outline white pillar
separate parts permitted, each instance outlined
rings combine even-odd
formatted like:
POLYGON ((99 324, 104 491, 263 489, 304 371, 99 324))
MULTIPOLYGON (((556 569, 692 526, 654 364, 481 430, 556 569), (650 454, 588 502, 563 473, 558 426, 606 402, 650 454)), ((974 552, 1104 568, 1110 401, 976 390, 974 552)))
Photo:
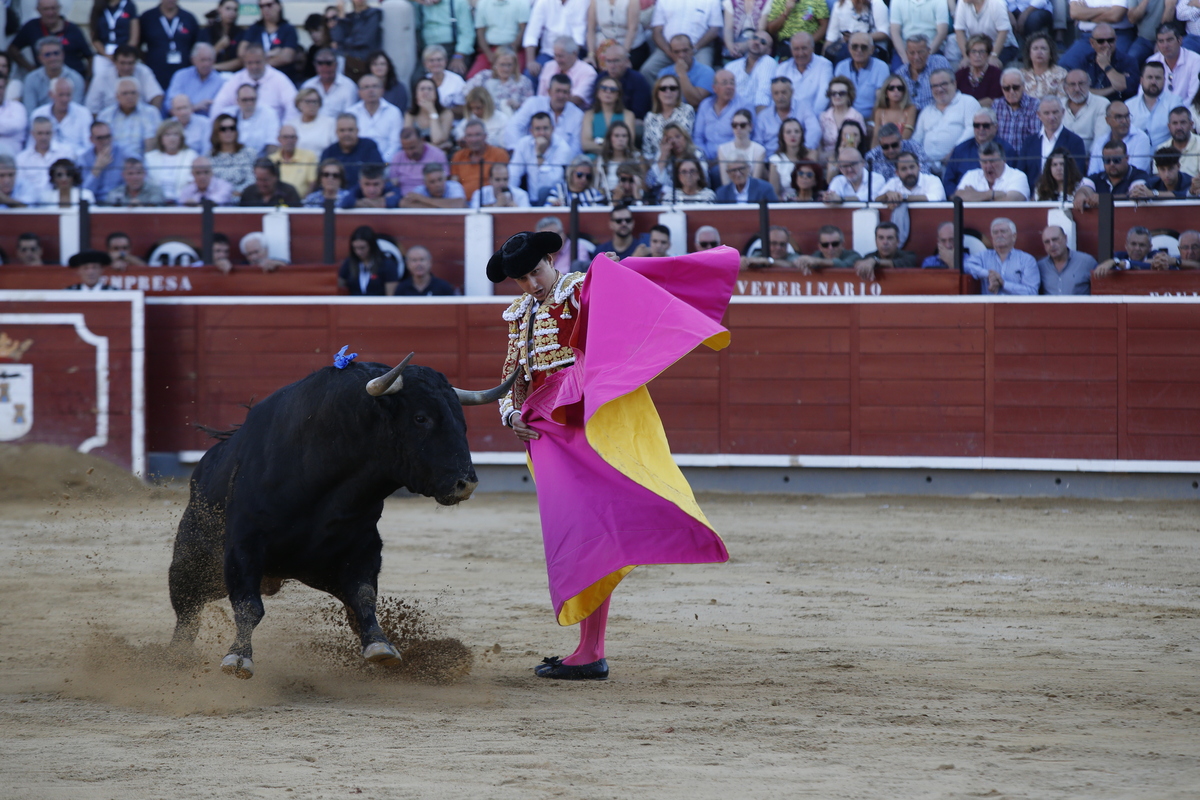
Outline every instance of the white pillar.
MULTIPOLYGON (((291 236, 289 215, 280 209, 275 209, 263 215, 263 223, 262 230, 266 238, 270 258, 278 259, 285 262, 291 262, 290 243, 291 236)), ((298 217, 298 219, 305 219, 310 217, 298 217)))
POLYGON ((854 209, 852 218, 853 222, 852 249, 861 254, 876 252, 875 237, 875 229, 881 219, 877 208, 869 208, 854 209))
POLYGON ((493 221, 492 214, 487 213, 467 214, 464 219, 464 266, 463 291, 465 296, 492 296, 494 286, 486 274, 486 264, 495 251, 493 221))
POLYGON ((80 221, 79 207, 75 204, 65 209, 61 210, 59 214, 59 240, 60 263, 65 265, 72 256, 80 252, 81 246, 79 225, 80 221))
POLYGON ((681 211, 660 212, 657 223, 670 229, 671 246, 668 252, 671 256, 685 255, 688 251, 688 238, 687 217, 685 213, 681 211))
POLYGON ((381 5, 383 20, 382 28, 383 32, 382 48, 389 56, 393 62, 398 79, 407 85, 418 63, 417 42, 414 7, 410 0, 385 0, 381 5))
POLYGON ((1077 231, 1075 223, 1063 208, 1052 208, 1047 213, 1047 226, 1059 226, 1064 230, 1068 246, 1073 250, 1076 249, 1076 245, 1077 231))

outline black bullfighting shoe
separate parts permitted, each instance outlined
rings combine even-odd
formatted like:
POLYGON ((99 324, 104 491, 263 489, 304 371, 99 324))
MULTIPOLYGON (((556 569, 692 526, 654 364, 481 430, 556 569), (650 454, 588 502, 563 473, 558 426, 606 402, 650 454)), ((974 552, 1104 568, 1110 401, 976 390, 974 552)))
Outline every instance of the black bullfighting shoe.
POLYGON ((559 657, 544 658, 542 664, 535 667, 535 673, 538 677, 565 680, 606 680, 609 672, 606 660, 602 659, 588 664, 578 665, 565 665, 559 657))

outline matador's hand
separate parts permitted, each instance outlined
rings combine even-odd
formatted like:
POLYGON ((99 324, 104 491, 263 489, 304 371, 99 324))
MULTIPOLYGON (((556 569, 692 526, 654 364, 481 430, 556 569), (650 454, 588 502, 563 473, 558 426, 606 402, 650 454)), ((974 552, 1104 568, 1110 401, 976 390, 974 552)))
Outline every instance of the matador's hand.
POLYGON ((535 440, 540 438, 540 433, 531 427, 518 415, 513 415, 512 422, 512 428, 516 436, 522 441, 528 441, 535 440))

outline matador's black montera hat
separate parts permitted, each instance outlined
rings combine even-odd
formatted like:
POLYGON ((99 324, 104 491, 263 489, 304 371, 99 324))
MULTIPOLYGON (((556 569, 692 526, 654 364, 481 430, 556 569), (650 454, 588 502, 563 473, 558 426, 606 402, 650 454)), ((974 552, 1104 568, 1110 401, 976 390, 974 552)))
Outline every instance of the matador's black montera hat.
POLYGON ((489 260, 486 273, 488 278, 494 283, 499 283, 508 278, 519 278, 529 273, 548 255, 558 252, 563 245, 562 237, 552 231, 534 232, 521 232, 513 235, 503 244, 489 260))

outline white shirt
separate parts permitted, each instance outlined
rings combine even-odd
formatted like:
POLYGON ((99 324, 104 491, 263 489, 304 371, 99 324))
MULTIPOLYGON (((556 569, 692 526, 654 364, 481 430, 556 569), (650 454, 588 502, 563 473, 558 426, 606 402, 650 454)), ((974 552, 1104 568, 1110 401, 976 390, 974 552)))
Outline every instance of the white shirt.
POLYGON ((145 153, 143 159, 149 180, 159 185, 166 200, 177 202, 181 191, 192 179, 191 170, 192 163, 197 157, 197 153, 186 147, 173 156, 158 150, 150 150, 145 153))
MULTIPOLYGON (((84 104, 95 115, 108 106, 116 105, 116 87, 121 78, 116 74, 115 67, 94 76, 85 97, 84 104)), ((149 103, 157 97, 163 97, 164 91, 151 69, 141 62, 136 62, 133 76, 130 78, 138 83, 141 102, 149 103)), ((95 59, 95 63, 112 63, 102 59, 95 59)))
MULTIPOLYGON (((825 41, 831 43, 841 40, 841 31, 870 33, 867 24, 859 19, 852 2, 839 2, 832 0, 828 4, 830 8, 830 14, 825 41)), ((871 21, 874 27, 874 31, 888 33, 890 29, 889 22, 889 11, 883 0, 871 0, 871 21)))
POLYGON ((334 119, 358 100, 357 87, 351 79, 339 71, 332 87, 327 91, 319 76, 308 79, 301 85, 302 89, 311 88, 315 89, 323 100, 319 114, 334 119))
POLYGON ((539 0, 532 5, 522 44, 523 47, 539 47, 539 53, 553 57, 553 41, 561 36, 569 36, 582 46, 586 45, 586 34, 588 10, 591 0, 539 0))
POLYGON ((747 59, 744 57, 726 64, 725 69, 733 73, 736 83, 737 98, 746 100, 752 105, 771 105, 770 85, 778 65, 768 54, 759 58, 750 73, 746 72, 747 59))
POLYGON ((656 0, 650 28, 663 27, 662 33, 668 44, 674 36, 681 34, 687 35, 694 45, 711 27, 723 28, 723 20, 720 0, 656 0))
POLYGON ((919 173, 917 185, 911 190, 905 187, 899 176, 894 176, 886 182, 880 191, 880 194, 895 192, 906 198, 912 195, 924 195, 929 202, 940 202, 946 200, 944 188, 940 179, 928 173, 919 173))
POLYGON ((872 194, 870 200, 876 199, 882 192, 884 187, 887 183, 887 179, 879 173, 868 173, 865 169, 862 174, 861 182, 858 188, 854 188, 844 175, 839 174, 833 178, 829 185, 829 191, 842 197, 854 196, 865 203, 868 199, 868 185, 872 194))
POLYGON ((985 34, 994 39, 999 31, 1012 31, 1005 0, 985 0, 983 7, 977 12, 968 0, 960 0, 957 5, 953 21, 954 32, 962 31, 967 38, 977 34, 985 34))
POLYGON ((319 155, 331 144, 336 140, 336 122, 334 118, 318 114, 312 122, 305 123, 298 117, 291 118, 288 123, 296 129, 298 137, 297 148, 311 151, 319 155))
POLYGON ((1019 192, 1024 199, 1028 199, 1030 194, 1028 179, 1026 175, 1021 171, 1006 165, 1004 170, 997 178, 994 185, 989 185, 982 168, 973 169, 967 172, 960 181, 958 189, 968 188, 984 192, 1019 192))
POLYGON ((1089 92, 1086 104, 1076 113, 1071 110, 1069 103, 1064 103, 1064 109, 1063 126, 1082 138, 1086 148, 1089 152, 1095 140, 1101 137, 1107 137, 1109 128, 1105 120, 1106 111, 1110 101, 1106 98, 1089 92))
POLYGON ((14 156, 24 148, 27 132, 30 126, 27 110, 20 98, 14 100, 5 100, 0 103, 0 154, 14 156))
MULTIPOLYGON (((473 194, 470 201, 470 208, 490 207, 495 205, 495 195, 493 187, 489 184, 482 187, 473 194)), ((527 208, 531 206, 528 194, 524 189, 509 186, 513 202, 516 207, 527 208)))
POLYGON ((439 102, 446 107, 465 105, 465 80, 456 73, 445 69, 442 85, 438 87, 439 102))
POLYGON ((1166 71, 1165 92, 1169 92, 1189 101, 1193 98, 1200 87, 1200 53, 1181 47, 1174 71, 1167 65, 1164 56, 1160 53, 1156 52, 1147 59, 1148 62, 1158 62, 1163 64, 1166 71))
POLYGON ((1048 137, 1044 126, 1044 124, 1039 131, 1039 138, 1041 145, 1041 157, 1043 165, 1055 146, 1065 126, 1060 126, 1053 136, 1048 137))
POLYGON ((274 110, 259 104, 250 118, 244 118, 240 111, 235 114, 238 130, 238 139, 240 143, 249 149, 257 156, 266 145, 278 145, 278 133, 280 126, 280 121, 274 110))
MULTIPOLYGON (((790 58, 780 62, 776 68, 774 77, 786 77, 792 80, 794 101, 803 103, 816 115, 825 110, 829 103, 826 93, 833 71, 832 63, 822 56, 814 55, 803 74, 797 67, 794 59, 790 58)), ((755 105, 772 105, 768 83, 767 94, 756 99, 755 105)))
POLYGON ((14 197, 27 205, 37 203, 42 189, 50 186, 49 169, 54 162, 60 159, 74 160, 74 153, 57 145, 52 141, 46 154, 40 154, 31 146, 20 152, 14 159, 17 170, 17 179, 14 191, 14 197))
MULTIPOLYGON (((1080 0, 1083 4, 1089 8, 1098 9, 1105 9, 1115 7, 1120 7, 1124 9, 1128 9, 1128 4, 1127 0, 1080 0)), ((1132 23, 1128 20, 1127 12, 1120 22, 1114 23, 1108 23, 1115 29, 1126 29, 1134 27, 1132 23)), ((1091 20, 1091 22, 1076 22, 1079 31, 1088 32, 1092 31, 1098 23, 1091 20)), ((1135 4, 1137 0, 1133 0, 1135 4)))
POLYGON ((43 105, 34 110, 30 118, 47 117, 54 126, 54 141, 56 145, 72 151, 75 156, 81 155, 90 145, 90 128, 94 115, 83 105, 71 102, 68 107, 67 115, 60 121, 52 113, 50 104, 43 105))
POLYGON ((980 108, 980 103, 974 98, 959 91, 944 110, 938 109, 936 103, 931 104, 920 112, 912 139, 922 146, 931 162, 940 164, 956 145, 965 141, 973 136, 973 118, 980 108))
MULTIPOLYGON (((42 188, 36 202, 40 206, 58 206, 61 202, 58 189, 50 185, 42 188)), ((96 206, 96 199, 92 190, 76 187, 71 189, 69 202, 73 206, 77 206, 81 200, 85 200, 92 206, 96 206)))
POLYGON ((260 108, 266 106, 275 111, 278 119, 284 119, 294 107, 294 101, 297 90, 291 80, 274 67, 267 65, 262 78, 257 80, 252 77, 246 69, 239 70, 231 75, 214 99, 211 109, 213 118, 220 113, 234 113, 230 108, 237 108, 237 90, 244 85, 256 85, 258 91, 257 104, 260 108))
POLYGON ((375 141, 385 162, 390 163, 399 147, 399 137, 403 124, 403 115, 397 107, 386 100, 381 99, 374 115, 369 112, 361 100, 350 107, 346 112, 354 115, 358 122, 359 136, 369 138, 375 141))

